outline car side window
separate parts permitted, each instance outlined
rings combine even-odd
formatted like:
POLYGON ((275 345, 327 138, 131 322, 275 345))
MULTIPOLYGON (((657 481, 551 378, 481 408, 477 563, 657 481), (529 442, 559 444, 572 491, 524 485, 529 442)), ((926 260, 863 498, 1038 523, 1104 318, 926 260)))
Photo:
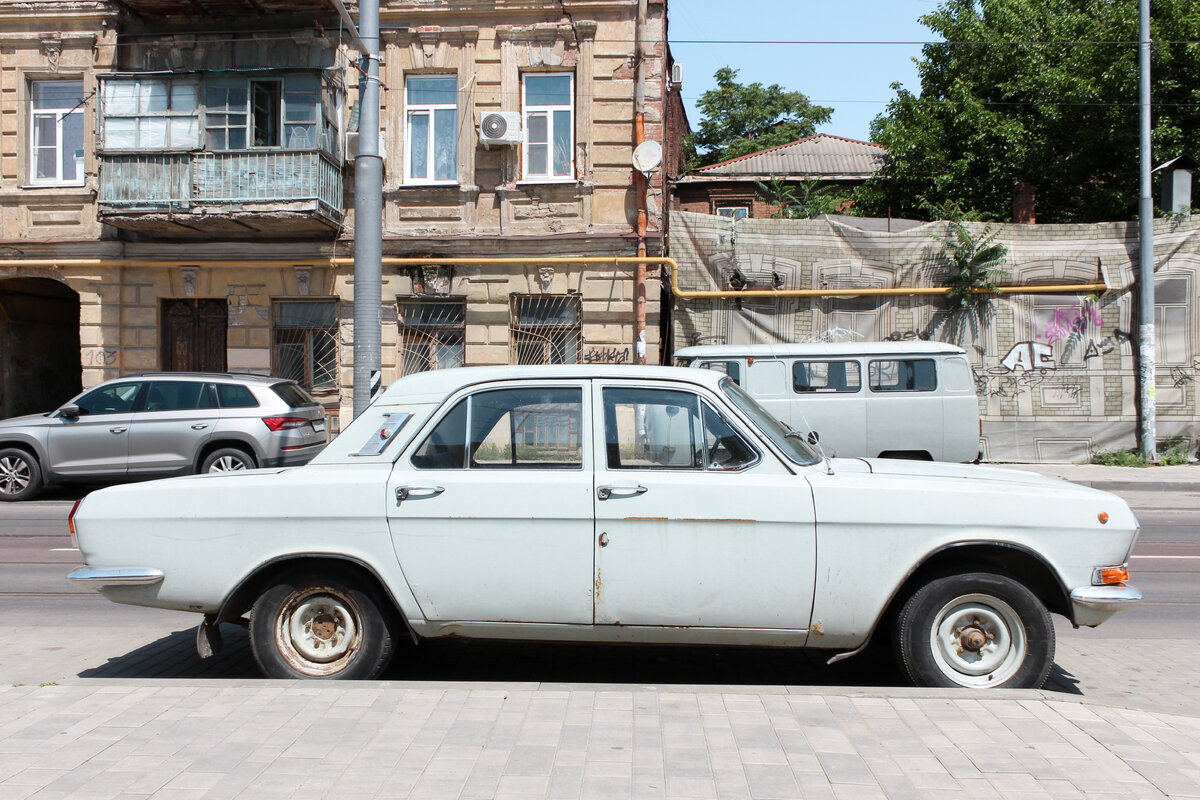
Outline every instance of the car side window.
POLYGON ((799 361, 793 362, 793 390, 798 393, 857 393, 861 387, 861 375, 859 363, 854 361, 799 361))
POLYGON ((244 386, 233 384, 215 384, 220 408, 250 408, 258 406, 258 402, 251 391, 244 386))
POLYGON ((698 368, 712 370, 726 374, 736 383, 740 383, 740 363, 735 360, 721 360, 717 361, 703 361, 696 364, 698 368))
POLYGON ((147 412, 189 410, 208 407, 208 395, 205 384, 198 382, 166 381, 153 381, 148 390, 143 410, 147 412))
POLYGON ((490 390, 476 393, 458 403, 434 428, 411 459, 416 469, 582 469, 582 389, 577 387, 552 387, 490 390))
POLYGON ((903 359, 899 360, 874 360, 869 363, 869 382, 871 391, 876 392, 909 391, 927 392, 936 390, 937 386, 935 363, 933 359, 903 359))
POLYGON ((80 415, 97 415, 117 413, 127 413, 132 410, 139 391, 143 385, 140 381, 106 386, 98 388, 80 398, 76 403, 80 410, 80 415))
POLYGON ((728 422, 721 414, 695 394, 687 391, 614 387, 603 389, 607 464, 610 469, 730 470, 743 468, 758 461, 758 453, 728 422))

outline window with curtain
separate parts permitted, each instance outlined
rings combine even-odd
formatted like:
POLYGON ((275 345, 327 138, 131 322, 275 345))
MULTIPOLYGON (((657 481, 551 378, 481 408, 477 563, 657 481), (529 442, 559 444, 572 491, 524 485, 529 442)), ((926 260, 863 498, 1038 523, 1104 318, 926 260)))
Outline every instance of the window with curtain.
POLYGON ((566 181, 574 178, 573 150, 574 146, 573 127, 573 75, 569 73, 527 73, 522 76, 522 103, 525 133, 522 148, 522 176, 526 180, 566 181))
POLYGON ((464 366, 465 320, 465 299, 409 299, 400 302, 400 315, 401 363, 404 375, 431 370, 464 366))
POLYGON ((152 150, 195 149, 200 146, 199 103, 199 79, 194 77, 146 76, 134 78, 125 77, 108 79, 103 86, 103 144, 106 149, 121 150, 152 150))
POLYGON ((406 183, 453 183, 457 181, 457 101, 458 93, 456 76, 413 75, 407 78, 405 99, 406 117, 406 183))
POLYGON ((33 82, 30 87, 30 184, 83 184, 83 82, 67 80, 33 82))

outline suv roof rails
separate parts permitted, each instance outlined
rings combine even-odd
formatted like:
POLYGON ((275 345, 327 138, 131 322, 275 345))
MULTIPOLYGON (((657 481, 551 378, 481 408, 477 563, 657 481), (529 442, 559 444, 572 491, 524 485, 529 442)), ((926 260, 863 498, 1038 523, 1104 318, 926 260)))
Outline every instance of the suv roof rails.
POLYGON ((250 378, 265 381, 289 382, 290 379, 250 372, 209 372, 187 371, 140 371, 119 376, 115 379, 139 377, 168 376, 189 377, 215 377, 250 378))

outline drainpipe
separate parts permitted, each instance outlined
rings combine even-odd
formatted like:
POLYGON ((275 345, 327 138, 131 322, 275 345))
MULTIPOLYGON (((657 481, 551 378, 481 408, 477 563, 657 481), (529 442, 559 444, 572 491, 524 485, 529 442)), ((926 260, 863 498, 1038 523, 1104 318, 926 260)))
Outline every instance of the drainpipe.
MULTIPOLYGON (((643 38, 643 30, 647 17, 648 0, 639 0, 635 30, 635 49, 634 144, 635 148, 645 142, 645 80, 643 38)), ((636 364, 646 364, 646 285, 647 271, 645 261, 640 261, 636 270, 634 344, 636 364)), ((647 224, 647 191, 648 177, 639 170, 634 169, 634 177, 637 195, 637 216, 638 258, 645 258, 647 254, 646 246, 647 224)))

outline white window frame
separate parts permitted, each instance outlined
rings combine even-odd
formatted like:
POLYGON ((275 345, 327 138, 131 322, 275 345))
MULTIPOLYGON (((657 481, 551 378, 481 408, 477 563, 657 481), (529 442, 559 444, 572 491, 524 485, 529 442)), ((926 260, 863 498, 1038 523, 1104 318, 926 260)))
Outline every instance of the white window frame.
POLYGON ((407 185, 455 185, 459 184, 458 173, 458 133, 460 117, 457 100, 457 74, 422 74, 418 73, 406 76, 404 96, 404 117, 405 121, 404 152, 405 165, 403 182, 407 185), (456 174, 451 179, 438 179, 434 177, 436 173, 436 111, 454 110, 452 149, 456 174), (456 103, 409 103, 408 80, 415 79, 441 78, 454 79, 456 87, 456 103), (414 116, 424 116, 428 119, 426 150, 426 162, 429 174, 423 177, 411 175, 414 162, 412 155, 412 120, 414 116))
MULTIPOLYGON (((63 179, 62 174, 65 154, 64 150, 63 123, 68 117, 77 116, 83 122, 84 105, 80 102, 70 107, 38 107, 35 101, 36 92, 35 87, 41 84, 58 83, 78 83, 80 87, 80 96, 83 97, 83 79, 32 80, 28 83, 30 111, 28 134, 28 184, 36 186, 83 186, 86 178, 83 158, 77 163, 77 176, 73 179, 63 179), (38 119, 54 116, 55 121, 55 176, 49 177, 38 177, 38 151, 50 147, 38 145, 38 119)), ((80 152, 82 152, 86 134, 81 127, 80 152)))
POLYGON ((522 182, 531 183, 569 183, 576 181, 575 146, 575 128, 576 120, 575 103, 575 76, 573 72, 526 72, 521 74, 521 89, 523 133, 521 149, 522 173, 522 182), (566 105, 529 105, 527 98, 527 79, 531 77, 548 77, 566 77, 570 80, 569 101, 566 105), (547 133, 547 174, 534 174, 530 172, 530 119, 536 116, 545 116, 547 133), (564 175, 552 175, 554 161, 553 150, 555 139, 555 112, 565 110, 570 113, 569 130, 569 173, 564 175))

